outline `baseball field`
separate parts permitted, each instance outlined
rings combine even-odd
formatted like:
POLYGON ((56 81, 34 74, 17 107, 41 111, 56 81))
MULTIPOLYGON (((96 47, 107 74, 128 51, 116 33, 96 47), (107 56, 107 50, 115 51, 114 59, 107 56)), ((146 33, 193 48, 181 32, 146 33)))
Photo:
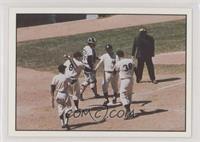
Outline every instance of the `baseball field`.
MULTIPOLYGON (((144 71, 143 81, 140 83, 134 83, 134 90, 133 101, 131 107, 135 111, 136 117, 133 119, 125 121, 123 118, 110 116, 111 112, 119 112, 124 109, 120 104, 102 110, 101 114, 108 114, 102 119, 94 119, 89 115, 74 116, 70 118, 69 124, 72 130, 108 130, 159 131, 185 131, 186 98, 185 85, 185 75, 186 71, 185 66, 186 36, 186 21, 184 16, 161 16, 145 15, 149 18, 145 21, 143 16, 137 16, 138 20, 132 22, 130 17, 123 15, 118 15, 122 17, 114 16, 101 19, 97 19, 92 21, 84 20, 60 24, 53 24, 17 29, 17 37, 20 37, 17 43, 17 90, 16 97, 17 101, 16 122, 16 130, 66 130, 61 128, 56 108, 51 109, 50 85, 53 77, 57 72, 57 65, 64 63, 63 54, 67 53, 70 54, 76 51, 81 51, 85 43, 86 39, 90 36, 95 36, 97 40, 96 50, 98 57, 104 53, 104 47, 106 43, 112 44, 115 51, 119 49, 124 50, 127 56, 130 57, 134 37, 136 36, 140 27, 144 26, 148 29, 148 33, 155 38, 156 54, 154 58, 156 77, 158 84, 154 84, 150 83, 146 67, 144 71), (72 27, 69 32, 65 31, 68 24, 72 27), (102 23, 98 26, 92 26, 92 23, 102 23), (60 36, 56 28, 59 25, 60 36), (120 18, 124 18, 120 26, 120 18), (40 31, 43 27, 46 31, 40 31), (45 36, 47 31, 50 33, 45 36), (117 24, 114 23, 119 20, 117 24), (90 24, 84 24, 88 22, 90 24), (70 25, 75 25, 74 27, 70 25)), ((96 106, 100 106, 104 103, 104 98, 94 99, 91 91, 88 87, 84 94, 85 101, 80 102, 80 108, 90 108, 96 106)), ((98 93, 102 96, 101 83, 103 78, 102 67, 97 72, 98 93)), ((83 75, 81 75, 80 82, 83 80, 83 75)), ((109 94, 112 95, 111 88, 109 94)))

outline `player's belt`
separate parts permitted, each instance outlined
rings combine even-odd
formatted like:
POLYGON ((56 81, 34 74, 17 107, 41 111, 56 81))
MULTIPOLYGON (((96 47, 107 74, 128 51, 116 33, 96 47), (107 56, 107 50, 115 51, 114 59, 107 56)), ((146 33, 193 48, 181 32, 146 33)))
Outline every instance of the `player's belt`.
POLYGON ((113 71, 103 71, 109 73, 113 73, 113 71))
POLYGON ((120 80, 130 79, 134 79, 132 77, 129 77, 125 78, 120 78, 120 80))
POLYGON ((60 93, 67 93, 64 91, 57 91, 60 93))

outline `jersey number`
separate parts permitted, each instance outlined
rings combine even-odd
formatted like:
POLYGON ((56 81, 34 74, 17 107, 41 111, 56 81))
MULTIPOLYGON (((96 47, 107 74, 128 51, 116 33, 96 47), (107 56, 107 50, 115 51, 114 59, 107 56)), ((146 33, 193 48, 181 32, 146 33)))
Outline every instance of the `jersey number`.
POLYGON ((72 71, 73 69, 73 65, 71 63, 69 66, 69 71, 72 71))
POLYGON ((124 71, 126 71, 131 70, 133 66, 132 63, 127 64, 123 65, 124 71))

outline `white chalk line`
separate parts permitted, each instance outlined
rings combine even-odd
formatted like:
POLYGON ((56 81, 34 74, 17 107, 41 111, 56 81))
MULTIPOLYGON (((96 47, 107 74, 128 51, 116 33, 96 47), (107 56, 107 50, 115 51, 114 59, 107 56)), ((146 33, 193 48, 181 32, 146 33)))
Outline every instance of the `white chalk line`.
MULTIPOLYGON (((156 95, 160 95, 158 94, 153 94, 153 93, 163 90, 170 88, 171 88, 181 85, 185 83, 186 82, 183 81, 179 82, 175 84, 168 85, 160 88, 153 91, 149 91, 144 93, 136 93, 138 94, 134 93, 137 95, 141 95, 139 96, 143 95, 147 95, 151 94, 156 95)), ((185 112, 185 110, 181 109, 171 109, 167 108, 166 110, 172 112, 185 112)), ((151 109, 158 109, 158 107, 156 106, 148 106, 145 108, 148 108, 148 110, 151 109)), ((146 107, 144 106, 143 106, 144 108, 146 107)), ((164 107, 163 109, 165 109, 164 107)))
POLYGON ((160 88, 153 91, 150 91, 142 93, 135 93, 135 95, 141 95, 139 96, 144 95, 150 95, 148 94, 159 95, 157 94, 153 94, 153 93, 163 90, 170 88, 171 88, 181 85, 185 83, 185 81, 180 81, 182 82, 179 82, 175 84, 168 85, 160 88))

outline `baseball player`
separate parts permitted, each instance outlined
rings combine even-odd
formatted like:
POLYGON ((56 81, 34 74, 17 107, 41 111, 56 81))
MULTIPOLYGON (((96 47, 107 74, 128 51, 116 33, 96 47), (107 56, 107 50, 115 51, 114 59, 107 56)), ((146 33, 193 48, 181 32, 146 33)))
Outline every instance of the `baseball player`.
POLYGON ((68 82, 68 80, 65 74, 65 68, 67 68, 63 65, 59 65, 58 68, 59 74, 55 75, 53 78, 51 85, 51 90, 52 102, 52 106, 54 109, 54 94, 56 94, 56 101, 58 105, 57 104, 58 110, 58 114, 61 121, 62 128, 66 128, 69 129, 68 123, 69 117, 68 119, 67 113, 70 109, 71 111, 71 101, 69 96, 67 92, 68 82))
POLYGON ((104 96, 106 100, 104 103, 104 105, 107 105, 109 103, 108 94, 108 88, 110 81, 113 90, 114 96, 113 103, 117 103, 116 102, 118 95, 118 74, 114 69, 114 67, 117 61, 119 60, 117 55, 113 52, 113 49, 111 44, 107 44, 105 47, 105 49, 107 53, 103 54, 100 58, 100 60, 97 65, 95 69, 95 71, 99 68, 102 63, 103 63, 104 67, 104 77, 102 83, 102 88, 104 96))
POLYGON ((115 66, 115 70, 119 72, 120 84, 120 98, 122 103, 125 108, 126 112, 125 118, 124 119, 126 120, 132 118, 134 114, 133 113, 130 109, 130 105, 132 101, 132 97, 133 81, 133 74, 135 66, 133 60, 128 58, 124 58, 124 52, 120 50, 118 50, 116 54, 118 55, 119 59, 115 66))
POLYGON ((87 44, 83 49, 83 59, 82 61, 86 66, 84 70, 84 75, 85 79, 83 83, 81 85, 80 96, 80 100, 83 100, 83 93, 87 86, 90 85, 90 87, 92 90, 96 98, 100 97, 99 96, 97 93, 96 78, 96 74, 94 70, 94 66, 97 58, 95 49, 96 43, 96 39, 93 37, 89 37, 87 41, 88 46, 87 44))
POLYGON ((70 57, 66 55, 64 57, 67 59, 64 64, 66 66, 65 73, 65 74, 70 81, 69 80, 68 87, 68 93, 72 96, 72 100, 73 100, 77 110, 79 109, 80 90, 80 84, 78 78, 79 77, 81 72, 85 67, 85 66, 81 61, 82 54, 80 52, 76 52, 73 54, 73 58, 70 57))

